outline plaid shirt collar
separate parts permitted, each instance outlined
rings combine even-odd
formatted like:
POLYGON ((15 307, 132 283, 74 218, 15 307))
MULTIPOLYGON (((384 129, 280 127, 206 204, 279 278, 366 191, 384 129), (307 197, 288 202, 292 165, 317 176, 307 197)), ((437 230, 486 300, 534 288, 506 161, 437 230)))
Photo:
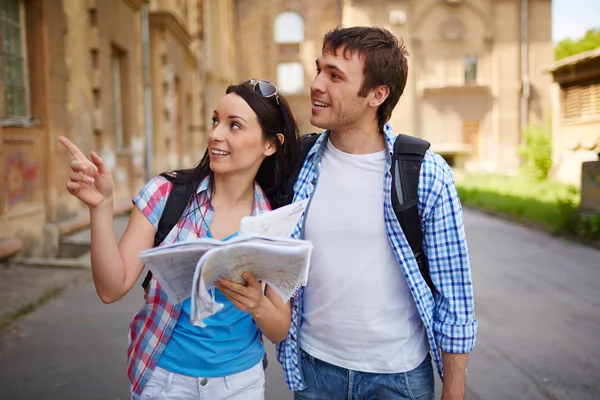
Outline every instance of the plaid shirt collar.
MULTIPOLYGON (((319 163, 323 155, 328 142, 329 141, 330 131, 326 130, 320 136, 307 154, 305 166, 306 167, 308 163, 315 165, 319 163)), ((385 141, 386 150, 386 161, 391 164, 391 158, 392 158, 395 139, 396 137, 390 124, 386 123, 383 129, 383 133, 385 141)))
MULTIPOLYGON (((254 182, 254 200, 253 211, 252 215, 254 216, 271 210, 269 202, 265 193, 256 180, 254 182)), ((202 180, 198 186, 196 193, 201 196, 202 202, 199 204, 204 204, 204 199, 211 199, 212 195, 210 185, 210 179, 211 178, 207 177, 202 180)), ((212 205, 211 208, 212 211, 212 205)))

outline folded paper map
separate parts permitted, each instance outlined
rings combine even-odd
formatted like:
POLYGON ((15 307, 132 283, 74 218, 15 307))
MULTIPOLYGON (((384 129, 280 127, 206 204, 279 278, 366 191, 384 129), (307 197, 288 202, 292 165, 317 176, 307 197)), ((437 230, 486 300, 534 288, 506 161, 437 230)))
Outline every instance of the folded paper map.
POLYGON ((214 286, 214 282, 224 277, 234 282, 243 283, 241 275, 245 272, 250 272, 259 280, 269 284, 284 301, 288 301, 298 288, 306 284, 312 248, 312 244, 306 240, 289 239, 305 210, 307 201, 303 201, 252 217, 247 217, 242 220, 239 235, 227 241, 203 238, 152 248, 141 253, 140 258, 151 271, 173 304, 179 303, 191 296, 191 318, 193 325, 204 326, 202 320, 220 310, 222 305, 215 303, 209 292, 214 286))

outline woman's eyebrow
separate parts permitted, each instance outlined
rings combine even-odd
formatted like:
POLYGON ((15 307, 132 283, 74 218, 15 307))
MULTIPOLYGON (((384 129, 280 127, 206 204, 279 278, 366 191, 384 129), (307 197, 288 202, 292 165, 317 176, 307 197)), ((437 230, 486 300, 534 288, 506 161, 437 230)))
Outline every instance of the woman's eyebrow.
POLYGON ((234 115, 232 115, 227 118, 229 119, 240 119, 247 123, 248 123, 247 120, 242 117, 234 115))

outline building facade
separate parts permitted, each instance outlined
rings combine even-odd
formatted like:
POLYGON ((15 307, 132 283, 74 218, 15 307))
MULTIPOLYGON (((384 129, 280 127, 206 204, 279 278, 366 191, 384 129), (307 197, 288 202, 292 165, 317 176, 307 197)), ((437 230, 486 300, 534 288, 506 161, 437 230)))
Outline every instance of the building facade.
POLYGON ((422 137, 432 142, 432 149, 442 154, 452 166, 470 169, 513 172, 519 165, 518 149, 521 139, 521 127, 531 123, 543 121, 551 106, 549 99, 551 80, 541 69, 553 61, 551 37, 551 0, 370 0, 318 1, 280 0, 240 0, 242 35, 240 40, 244 63, 241 67, 241 75, 262 76, 274 80, 291 101, 303 132, 319 130, 310 125, 309 87, 314 76, 314 63, 321 49, 321 39, 326 32, 336 26, 378 26, 387 28, 404 41, 410 54, 407 87, 391 119, 395 131, 422 137))
POLYGON ((2 178, 0 197, 0 258, 18 251, 25 256, 53 257, 58 255, 60 237, 87 225, 89 218, 86 208, 65 190, 71 156, 57 141, 59 135, 67 136, 87 154, 92 150, 97 151, 111 169, 115 182, 115 212, 125 212, 131 208, 131 198, 150 176, 168 170, 193 166, 205 152, 208 111, 227 84, 236 80, 234 51, 222 52, 226 42, 234 45, 233 0, 4 0, 0 12, 0 58, 7 60, 0 67, 0 100, 2 115, 0 130, 0 174, 2 178))
POLYGON ((391 119, 395 131, 426 138, 456 168, 514 172, 519 164, 520 129, 529 123, 544 121, 550 105, 551 76, 541 69, 553 61, 551 38, 551 0, 115 0, 3 0, 0 12, 1 33, 0 94, 2 121, 0 128, 0 226, 0 257, 19 249, 23 255, 57 256, 60 236, 89 224, 87 209, 65 191, 70 155, 56 142, 59 135, 70 137, 85 153, 96 149, 112 169, 116 185, 116 212, 124 212, 131 208, 131 198, 148 178, 160 172, 194 165, 204 154, 212 111, 228 85, 242 79, 261 78, 275 82, 291 104, 303 133, 320 130, 310 124, 310 85, 315 75, 315 61, 321 50, 323 35, 336 26, 368 25, 385 27, 404 40, 410 54, 407 87, 391 119))

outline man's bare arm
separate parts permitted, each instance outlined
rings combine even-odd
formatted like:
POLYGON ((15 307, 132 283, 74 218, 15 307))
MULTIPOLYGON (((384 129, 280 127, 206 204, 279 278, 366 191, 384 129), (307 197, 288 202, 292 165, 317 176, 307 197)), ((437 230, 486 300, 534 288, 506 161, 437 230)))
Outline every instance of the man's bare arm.
POLYGON ((464 400, 466 387, 466 371, 469 354, 459 354, 443 352, 443 365, 444 379, 442 395, 442 400, 464 400))

